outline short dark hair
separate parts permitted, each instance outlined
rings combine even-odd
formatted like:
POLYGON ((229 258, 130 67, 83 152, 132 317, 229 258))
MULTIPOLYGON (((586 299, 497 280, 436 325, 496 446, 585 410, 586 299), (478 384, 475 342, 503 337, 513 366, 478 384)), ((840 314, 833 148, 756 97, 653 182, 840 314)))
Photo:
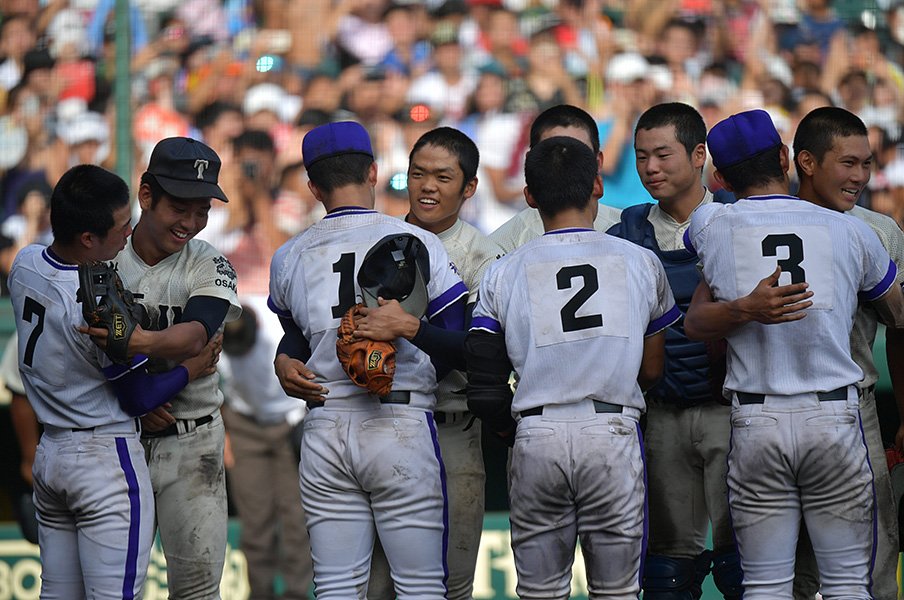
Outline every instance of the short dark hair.
POLYGON ((51 195, 51 226, 54 238, 64 244, 73 243, 78 236, 86 231, 102 238, 106 236, 114 225, 113 211, 129 204, 129 188, 125 181, 117 175, 96 165, 82 164, 71 168, 63 174, 55 186, 51 195))
POLYGON ((764 185, 785 178, 785 172, 781 163, 781 154, 782 146, 778 145, 739 163, 720 169, 719 172, 735 192, 739 194, 752 187, 764 185))
POLYGON ((835 138, 854 136, 868 136, 867 129, 863 121, 855 114, 843 108, 830 106, 813 109, 798 123, 793 142, 793 148, 795 156, 795 163, 797 167, 797 158, 803 150, 810 152, 818 163, 822 161, 826 153, 832 148, 835 138))
POLYGON ((308 171, 309 180, 324 193, 329 193, 338 188, 348 185, 360 185, 366 183, 370 166, 374 161, 373 157, 359 153, 347 153, 319 160, 309 166, 308 171))
POLYGON ((594 155, 600 151, 599 130, 596 122, 591 115, 582 109, 573 105, 561 104, 547 109, 538 115, 534 120, 531 126, 529 139, 531 148, 536 146, 545 132, 557 127, 576 127, 584 129, 590 138, 594 155))
POLYGON ((414 155, 422 148, 428 145, 442 148, 457 157, 460 168, 464 175, 462 191, 467 184, 475 178, 479 165, 479 151, 474 141, 461 131, 450 127, 438 127, 423 134, 415 143, 409 155, 409 164, 413 161, 414 155))
POLYGON ((684 147, 689 157, 699 144, 705 144, 707 132, 706 124, 698 111, 689 105, 678 102, 669 102, 655 105, 644 112, 640 117, 635 128, 635 139, 638 131, 652 129, 672 125, 675 129, 676 138, 684 147))
POLYGON ((233 139, 233 147, 236 152, 246 148, 260 151, 275 154, 276 150, 275 144, 271 135, 267 131, 250 129, 243 132, 233 139))
POLYGON ((596 155, 582 142, 574 138, 562 136, 557 136, 541 141, 530 149, 525 160, 525 178, 528 190, 537 203, 542 214, 554 215, 568 208, 582 208, 592 201, 594 182, 598 174, 596 155))

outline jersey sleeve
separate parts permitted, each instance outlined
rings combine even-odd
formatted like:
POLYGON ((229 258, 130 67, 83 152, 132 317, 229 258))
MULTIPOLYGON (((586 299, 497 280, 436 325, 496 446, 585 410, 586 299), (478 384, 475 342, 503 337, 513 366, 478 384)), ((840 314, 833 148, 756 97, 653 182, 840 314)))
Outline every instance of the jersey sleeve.
POLYGON ((720 204, 708 204, 698 208, 692 213, 690 226, 685 231, 683 238, 685 247, 689 252, 699 253, 705 244, 705 231, 713 217, 724 206, 720 204))
POLYGON ((654 256, 652 261, 647 257, 655 276, 656 292, 656 300, 650 318, 650 322, 645 332, 645 338, 657 334, 678 321, 681 316, 680 310, 677 306, 662 263, 654 256))
POLYGON ((863 251, 864 274, 860 289, 863 299, 870 301, 876 300, 885 294, 897 280, 897 267, 874 231, 867 225, 858 219, 848 216, 848 221, 856 228, 862 243, 863 251))
POLYGON ((226 316, 226 322, 233 321, 241 315, 241 305, 238 300, 237 293, 237 279, 235 271, 228 259, 205 243, 206 247, 200 254, 192 268, 191 278, 192 286, 189 297, 204 295, 227 300, 230 306, 226 316))
POLYGON ((446 329, 464 329, 464 309, 468 294, 468 290, 458 273, 454 264, 449 258, 447 252, 438 238, 431 234, 427 239, 431 271, 430 280, 427 284, 427 290, 429 299, 426 316, 430 322, 446 329))
POLYGON ((286 255, 289 250, 288 243, 278 249, 271 260, 270 269, 268 306, 270 310, 282 318, 291 319, 292 317, 285 287, 285 283, 281 275, 286 255))
POLYGON ((480 331, 498 334, 502 333, 502 319, 495 307, 496 294, 495 289, 499 274, 499 260, 489 266, 480 285, 480 291, 477 302, 472 314, 470 331, 480 331))

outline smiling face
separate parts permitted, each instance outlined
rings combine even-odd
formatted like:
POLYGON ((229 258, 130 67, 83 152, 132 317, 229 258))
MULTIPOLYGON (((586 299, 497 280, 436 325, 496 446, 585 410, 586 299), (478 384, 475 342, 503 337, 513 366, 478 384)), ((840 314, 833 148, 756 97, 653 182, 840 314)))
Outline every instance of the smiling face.
POLYGON ((703 144, 698 144, 689 156, 685 147, 677 138, 674 124, 650 129, 640 129, 636 132, 634 144, 635 150, 636 167, 642 183, 653 198, 662 203, 675 202, 692 193, 698 200, 701 187, 701 170, 705 161, 705 148, 703 144))
POLYGON ((830 209, 840 211, 848 211, 855 205, 862 191, 870 180, 872 163, 872 154, 867 136, 853 135, 834 138, 832 146, 825 154, 821 161, 816 162, 812 155, 799 157, 812 181, 812 198, 804 198, 830 209))
POLYGON ((143 211, 136 232, 135 249, 146 263, 155 264, 164 258, 179 251, 195 236, 206 227, 211 206, 211 198, 177 199, 165 194, 154 204, 151 200, 150 188, 145 184, 139 189, 139 202, 143 211))
POLYGON ((444 148, 428 144, 415 151, 410 162, 408 173, 408 190, 410 206, 408 221, 434 233, 442 232, 454 224, 465 200, 471 197, 476 189, 477 179, 475 178, 465 184, 464 175, 459 163, 458 157, 444 148))
POLYGON ((127 239, 132 232, 131 221, 131 211, 129 205, 127 204, 113 210, 113 225, 102 238, 97 238, 97 244, 92 248, 90 259, 98 261, 108 261, 114 259, 119 252, 125 247, 127 239))

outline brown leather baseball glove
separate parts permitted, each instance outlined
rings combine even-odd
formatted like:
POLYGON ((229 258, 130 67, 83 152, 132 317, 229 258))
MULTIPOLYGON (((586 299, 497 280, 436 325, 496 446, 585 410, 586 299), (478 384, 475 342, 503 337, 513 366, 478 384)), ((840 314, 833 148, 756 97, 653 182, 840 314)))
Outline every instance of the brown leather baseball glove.
POLYGON ((338 358, 349 378, 357 385, 379 396, 384 396, 391 391, 396 362, 396 348, 392 342, 354 339, 355 321, 363 304, 358 304, 347 310, 341 321, 337 334, 336 350, 338 358))

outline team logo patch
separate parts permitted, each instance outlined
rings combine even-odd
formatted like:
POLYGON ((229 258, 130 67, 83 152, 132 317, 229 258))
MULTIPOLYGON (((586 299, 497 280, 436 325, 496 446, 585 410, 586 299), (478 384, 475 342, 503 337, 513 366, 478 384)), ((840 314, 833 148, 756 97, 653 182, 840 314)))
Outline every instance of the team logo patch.
POLYGON ((237 277, 234 268, 229 261, 229 260, 224 257, 220 256, 213 259, 216 265, 217 273, 222 276, 226 277, 233 280, 237 277))
POLYGON ((367 363, 367 370, 375 370, 379 369, 383 358, 382 352, 378 350, 374 350, 369 353, 367 363))
POLYGON ((113 335, 115 340, 124 339, 126 335, 126 326, 124 318, 121 314, 115 314, 113 317, 113 335))

